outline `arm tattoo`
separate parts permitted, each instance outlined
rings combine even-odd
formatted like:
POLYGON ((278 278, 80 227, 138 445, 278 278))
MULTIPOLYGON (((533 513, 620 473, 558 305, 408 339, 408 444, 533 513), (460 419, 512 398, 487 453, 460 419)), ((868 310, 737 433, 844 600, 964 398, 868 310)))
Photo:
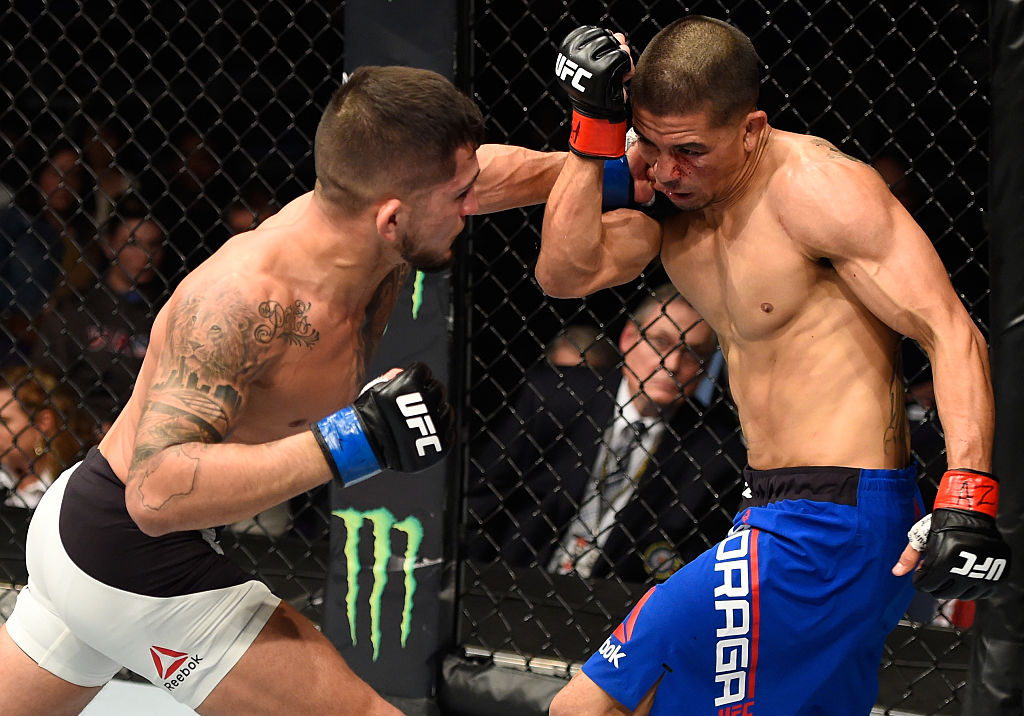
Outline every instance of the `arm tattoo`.
POLYGON ((310 304, 298 300, 288 308, 273 300, 255 302, 229 290, 218 295, 188 296, 173 308, 168 318, 166 344, 137 429, 131 472, 139 481, 139 488, 166 457, 168 448, 196 462, 192 483, 181 495, 191 493, 198 468, 198 455, 195 450, 186 451, 184 443, 215 443, 224 441, 243 405, 245 391, 274 349, 270 344, 277 338, 287 344, 311 348, 319 341, 319 332, 310 326, 307 316, 310 304))

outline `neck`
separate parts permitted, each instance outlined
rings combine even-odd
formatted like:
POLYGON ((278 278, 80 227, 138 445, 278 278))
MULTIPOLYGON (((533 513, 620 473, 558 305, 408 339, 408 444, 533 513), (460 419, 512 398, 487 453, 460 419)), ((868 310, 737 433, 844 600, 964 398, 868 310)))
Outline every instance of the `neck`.
POLYGON ((354 289, 363 294, 370 286, 371 293, 388 275, 406 264, 397 247, 380 236, 374 223, 376 206, 372 206, 353 216, 347 215, 339 208, 323 199, 319 192, 312 192, 308 209, 304 214, 303 227, 299 241, 305 245, 304 250, 323 271, 325 277, 336 287, 339 295, 354 289), (354 270, 361 278, 355 281, 330 278, 340 273, 351 274, 354 270))

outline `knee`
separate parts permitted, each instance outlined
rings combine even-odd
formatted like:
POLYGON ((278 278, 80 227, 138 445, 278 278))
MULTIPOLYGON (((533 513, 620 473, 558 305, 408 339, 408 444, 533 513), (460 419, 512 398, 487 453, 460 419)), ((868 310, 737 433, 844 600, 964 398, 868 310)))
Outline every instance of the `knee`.
POLYGON ((578 710, 575 714, 566 692, 568 687, 563 687, 555 696, 550 705, 548 712, 549 716, 578 716, 578 710))

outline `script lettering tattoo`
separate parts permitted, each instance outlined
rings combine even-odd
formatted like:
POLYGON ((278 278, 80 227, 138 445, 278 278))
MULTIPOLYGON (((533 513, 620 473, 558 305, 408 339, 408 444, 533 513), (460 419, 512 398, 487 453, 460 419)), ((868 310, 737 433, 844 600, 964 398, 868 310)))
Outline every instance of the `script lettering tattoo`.
POLYGON ((162 509, 172 497, 189 495, 194 489, 198 470, 198 451, 194 448, 186 452, 184 443, 214 443, 222 441, 229 433, 232 420, 241 409, 245 387, 256 373, 268 349, 257 335, 257 328, 267 328, 260 320, 266 317, 255 303, 230 290, 214 296, 187 296, 169 314, 165 347, 137 429, 136 441, 129 478, 143 495, 143 504, 155 510, 162 509), (166 497, 151 502, 148 498, 146 481, 171 454, 192 459, 196 465, 189 478, 173 485, 163 485, 160 493, 166 497))
POLYGON ((270 323, 257 326, 254 335, 257 341, 264 343, 268 343, 276 337, 280 338, 291 344, 311 348, 320 338, 319 332, 311 327, 306 315, 312 304, 297 300, 292 305, 286 307, 275 301, 268 301, 261 302, 258 308, 259 315, 264 318, 269 319, 270 323))
POLYGON ((366 314, 358 339, 359 347, 357 352, 358 366, 358 384, 366 383, 367 367, 378 346, 396 302, 401 288, 410 272, 410 266, 403 264, 395 269, 384 278, 367 305, 366 314))

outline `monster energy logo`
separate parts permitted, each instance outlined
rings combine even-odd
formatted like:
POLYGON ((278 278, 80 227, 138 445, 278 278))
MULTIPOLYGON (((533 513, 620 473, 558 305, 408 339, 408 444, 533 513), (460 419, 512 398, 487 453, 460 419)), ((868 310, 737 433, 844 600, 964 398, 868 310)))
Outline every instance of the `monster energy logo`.
POLYGON ((423 292, 424 272, 417 270, 415 275, 412 296, 412 316, 413 320, 417 319, 422 306, 423 296, 423 292))
POLYGON ((423 525, 415 516, 409 516, 399 522, 387 508, 382 507, 374 510, 360 511, 349 509, 335 510, 331 513, 343 521, 347 535, 344 551, 347 571, 346 611, 353 645, 357 645, 356 626, 359 589, 358 578, 361 567, 359 552, 360 528, 368 521, 373 527, 373 584, 369 597, 371 628, 370 636, 374 661, 378 660, 381 638, 381 618, 383 594, 388 581, 387 567, 392 555, 391 530, 405 533, 407 541, 404 557, 404 599, 401 624, 401 646, 405 647, 411 628, 413 598, 417 584, 414 571, 417 554, 423 539, 423 525))

